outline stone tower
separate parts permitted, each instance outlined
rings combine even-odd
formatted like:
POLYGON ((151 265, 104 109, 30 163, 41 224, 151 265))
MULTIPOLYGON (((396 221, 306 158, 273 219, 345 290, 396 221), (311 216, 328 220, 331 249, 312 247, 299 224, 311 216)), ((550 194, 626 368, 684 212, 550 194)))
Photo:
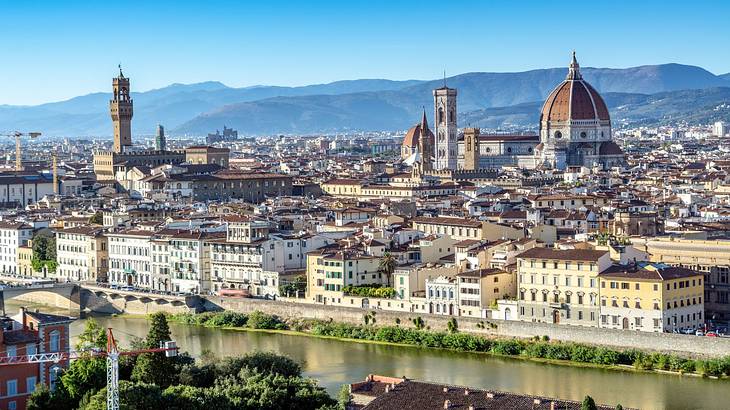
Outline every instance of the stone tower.
POLYGON ((119 70, 119 76, 113 79, 113 98, 110 102, 110 113, 114 126, 114 142, 113 151, 116 153, 122 153, 128 147, 132 146, 131 127, 131 121, 133 114, 133 102, 130 96, 130 83, 128 78, 124 77, 120 65, 119 70))
POLYGON ((456 101, 457 93, 456 89, 449 88, 444 86, 433 91, 436 129, 436 141, 434 153, 435 155, 434 168, 438 170, 448 169, 455 170, 457 165, 457 110, 456 101))
POLYGON ((479 143, 480 128, 473 128, 469 127, 464 129, 464 161, 463 168, 466 170, 475 170, 479 169, 480 150, 479 143))
POLYGON ((157 129, 157 131, 155 139, 155 149, 158 151, 165 151, 166 149, 166 139, 164 131, 164 127, 162 125, 158 124, 157 129))
POLYGON ((419 151, 421 158, 421 167, 424 172, 429 172, 433 170, 433 165, 432 161, 434 156, 434 136, 428 126, 425 109, 424 107, 422 118, 420 125, 421 134, 419 140, 419 151))

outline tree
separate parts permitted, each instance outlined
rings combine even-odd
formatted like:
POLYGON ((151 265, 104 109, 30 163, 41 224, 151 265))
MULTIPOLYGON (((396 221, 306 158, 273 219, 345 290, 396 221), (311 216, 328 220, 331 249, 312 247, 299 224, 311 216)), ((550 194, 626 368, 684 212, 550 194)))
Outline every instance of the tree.
POLYGON ((76 350, 82 350, 94 348, 99 349, 106 349, 107 337, 106 332, 93 317, 89 317, 86 321, 84 330, 78 337, 78 342, 76 346, 76 350))
POLYGON ((391 277, 397 265, 397 261, 395 257, 389 252, 385 252, 379 263, 379 271, 386 275, 387 281, 389 288, 391 284, 391 277))
POLYGON ((617 404, 615 408, 615 410, 623 410, 623 408, 621 404, 617 404))
MULTIPOLYGON (((178 377, 175 358, 166 357, 165 352, 159 352, 157 353, 146 353, 139 355, 133 369, 131 377, 133 381, 155 384, 164 388, 176 383, 178 377)), ((164 313, 159 312, 150 315, 150 327, 146 338, 144 342, 144 347, 148 349, 159 348, 160 342, 172 340, 166 317, 164 313)))
POLYGON ((447 323, 447 331, 450 333, 457 333, 458 331, 458 324, 455 318, 452 317, 447 323))
POLYGON ((89 224, 103 225, 103 214, 101 211, 97 211, 96 213, 89 218, 89 224))
MULTIPOLYGON (((163 397, 160 387, 152 384, 140 383, 134 383, 127 381, 119 381, 119 393, 120 409, 127 410, 158 410, 168 408, 163 397)), ((93 395, 84 403, 83 407, 79 407, 80 410, 106 410, 107 390, 103 388, 93 395)))
POLYGON ((106 386, 106 360, 102 358, 85 357, 80 359, 72 361, 68 369, 64 371, 61 377, 61 381, 68 394, 70 399, 77 403, 87 392, 98 390, 106 386))
POLYGON ((594 399, 590 396, 587 395, 582 402, 581 406, 581 410, 597 410, 597 408, 594 399))

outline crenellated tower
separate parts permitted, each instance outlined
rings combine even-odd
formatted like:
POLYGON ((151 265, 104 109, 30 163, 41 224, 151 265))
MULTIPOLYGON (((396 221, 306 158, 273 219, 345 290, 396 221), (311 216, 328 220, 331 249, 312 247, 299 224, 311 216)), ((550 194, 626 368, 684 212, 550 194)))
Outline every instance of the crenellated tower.
POLYGON ((130 83, 129 78, 124 77, 120 64, 119 69, 119 76, 113 79, 113 98, 110 102, 110 113, 114 126, 114 142, 113 151, 116 153, 123 153, 127 147, 132 146, 131 125, 131 121, 133 114, 133 102, 130 96, 130 83))

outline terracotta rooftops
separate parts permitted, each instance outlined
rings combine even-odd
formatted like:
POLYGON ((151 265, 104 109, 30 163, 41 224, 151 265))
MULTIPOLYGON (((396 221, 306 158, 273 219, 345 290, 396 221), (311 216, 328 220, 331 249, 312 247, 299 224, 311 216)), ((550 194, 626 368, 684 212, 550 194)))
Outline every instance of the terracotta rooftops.
POLYGON ((621 279, 628 279, 651 280, 657 281, 678 279, 698 276, 702 276, 703 273, 686 268, 678 267, 673 267, 661 264, 647 264, 643 266, 640 263, 639 266, 631 265, 632 266, 614 265, 600 274, 600 276, 621 279))
POLYGON ((581 261, 597 261, 604 255, 608 254, 608 251, 604 251, 580 249, 568 249, 564 250, 549 248, 533 248, 518 255, 518 259, 541 259, 558 260, 581 261))
MULTIPOLYGON (((369 376, 367 381, 350 385, 352 395, 375 397, 361 408, 365 410, 415 410, 466 409, 470 408, 482 410, 502 409, 521 410, 545 410, 554 409, 581 410, 581 403, 576 401, 563 400, 490 390, 477 389, 410 380, 405 378, 397 379, 378 376, 369 376)), ((613 410, 613 406, 597 405, 597 410, 613 410)))

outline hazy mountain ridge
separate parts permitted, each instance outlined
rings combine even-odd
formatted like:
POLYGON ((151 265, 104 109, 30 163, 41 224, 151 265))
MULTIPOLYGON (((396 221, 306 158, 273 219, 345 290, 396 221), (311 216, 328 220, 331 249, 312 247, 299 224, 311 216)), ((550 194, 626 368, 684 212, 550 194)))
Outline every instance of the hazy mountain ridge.
MULTIPOLYGON (((138 134, 153 134, 156 123, 162 123, 172 132, 202 134, 220 128, 225 124, 238 129, 242 134, 305 133, 353 130, 379 130, 402 129, 418 120, 423 106, 431 118, 433 89, 443 85, 443 79, 433 81, 365 79, 340 81, 299 87, 257 86, 242 88, 232 88, 215 81, 193 84, 173 84, 163 88, 132 94, 135 104, 133 131, 138 134)), ((552 68, 515 73, 468 73, 446 78, 446 84, 459 90, 458 107, 464 121, 480 124, 503 124, 495 126, 536 126, 537 107, 549 92, 565 78, 566 68, 552 68)), ((38 129, 49 135, 111 135, 111 125, 108 113, 109 93, 95 93, 63 101, 33 106, 0 106, 0 129, 38 129)), ((730 74, 717 76, 699 67, 674 64, 619 69, 581 68, 584 78, 609 99, 608 93, 625 93, 646 95, 690 89, 703 89, 730 86, 730 74)), ((649 108, 638 109, 641 103, 631 106, 648 119, 658 116, 649 108)), ((633 101, 648 101, 642 97, 633 96, 633 101)), ((670 103, 683 104, 687 103, 669 98, 670 103)), ((661 109, 671 111, 669 106, 662 104, 661 109)), ((632 113, 626 113, 626 118, 636 118, 632 113)), ((716 92, 712 98, 722 98, 716 92)))

